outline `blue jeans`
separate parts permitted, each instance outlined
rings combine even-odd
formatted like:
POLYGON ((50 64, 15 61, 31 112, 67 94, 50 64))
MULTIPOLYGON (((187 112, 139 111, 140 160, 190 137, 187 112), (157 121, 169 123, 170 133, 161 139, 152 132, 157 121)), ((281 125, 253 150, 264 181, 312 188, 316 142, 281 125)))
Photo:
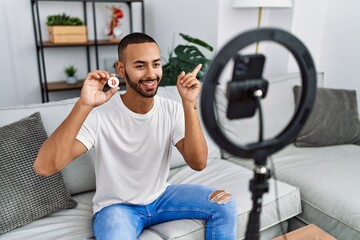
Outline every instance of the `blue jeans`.
POLYGON ((179 185, 170 185, 160 197, 153 202, 147 205, 114 204, 103 208, 94 215, 94 233, 97 240, 117 239, 136 240, 144 229, 153 225, 168 221, 182 219, 200 219, 206 221, 206 240, 231 240, 236 239, 236 221, 237 217, 235 200, 231 197, 229 201, 213 201, 209 198, 214 194, 214 189, 199 185, 181 184, 179 185))

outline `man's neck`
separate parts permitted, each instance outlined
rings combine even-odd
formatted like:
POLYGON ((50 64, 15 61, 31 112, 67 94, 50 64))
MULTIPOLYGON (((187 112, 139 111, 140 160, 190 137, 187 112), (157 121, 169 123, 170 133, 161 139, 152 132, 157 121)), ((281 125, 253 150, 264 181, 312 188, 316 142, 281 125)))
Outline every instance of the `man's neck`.
POLYGON ((137 94, 131 94, 130 92, 126 92, 120 96, 124 104, 127 108, 133 112, 140 114, 144 114, 150 111, 152 108, 154 104, 154 97, 148 98, 142 96, 137 94))

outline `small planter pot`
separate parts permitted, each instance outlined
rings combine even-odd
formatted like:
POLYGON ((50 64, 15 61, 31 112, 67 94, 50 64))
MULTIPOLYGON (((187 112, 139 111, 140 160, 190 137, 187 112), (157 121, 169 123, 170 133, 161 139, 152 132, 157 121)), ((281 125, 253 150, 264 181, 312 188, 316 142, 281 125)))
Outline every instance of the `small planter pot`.
POLYGON ((68 78, 67 76, 66 82, 67 80, 67 84, 76 84, 77 82, 78 81, 76 76, 69 76, 68 78))

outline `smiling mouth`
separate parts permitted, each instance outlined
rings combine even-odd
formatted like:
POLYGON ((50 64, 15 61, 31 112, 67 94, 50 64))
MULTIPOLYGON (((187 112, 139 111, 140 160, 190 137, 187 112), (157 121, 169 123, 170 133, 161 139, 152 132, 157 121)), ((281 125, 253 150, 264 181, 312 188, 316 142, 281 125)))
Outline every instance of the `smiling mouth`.
POLYGON ((146 87, 144 88, 151 89, 152 89, 156 87, 157 81, 158 80, 141 80, 140 83, 141 84, 144 86, 146 87))

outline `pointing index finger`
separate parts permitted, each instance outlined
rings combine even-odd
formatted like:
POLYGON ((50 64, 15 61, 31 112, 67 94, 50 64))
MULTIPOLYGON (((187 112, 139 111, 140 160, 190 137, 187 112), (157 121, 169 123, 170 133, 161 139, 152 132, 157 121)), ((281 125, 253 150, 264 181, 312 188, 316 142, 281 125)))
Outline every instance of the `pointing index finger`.
POLYGON ((196 78, 196 76, 200 70, 202 66, 202 64, 198 64, 192 72, 192 73, 196 78))

